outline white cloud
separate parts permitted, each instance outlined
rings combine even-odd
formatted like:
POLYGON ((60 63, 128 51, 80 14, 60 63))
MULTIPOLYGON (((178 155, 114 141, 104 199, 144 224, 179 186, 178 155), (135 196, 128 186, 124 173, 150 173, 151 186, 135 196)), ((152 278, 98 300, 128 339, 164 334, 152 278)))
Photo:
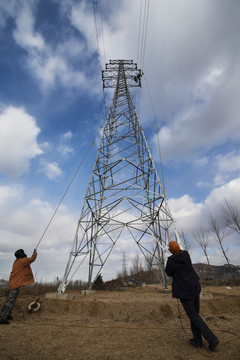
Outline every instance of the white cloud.
MULTIPOLYGON (((33 198, 26 189, 17 185, 10 185, 8 186, 0 186, 0 193, 1 197, 0 206, 1 225, 0 234, 0 250, 1 266, 0 275, 4 275, 7 280, 14 259, 13 254, 17 248, 24 248, 29 256, 35 246, 36 247, 54 212, 54 209, 49 202, 45 202, 37 198, 33 198)), ((58 211, 50 225, 39 246, 39 256, 38 261, 33 265, 40 275, 45 277, 48 280, 53 280, 54 274, 62 276, 65 268, 68 254, 69 254, 77 221, 77 214, 71 213, 66 206, 61 205, 58 211), (55 265, 55 269, 51 267, 52 261, 55 265), (56 256, 61 253, 61 257, 56 256)))
POLYGON ((17 5, 16 1, 12 0, 14 1, 1 1, 0 4, 0 26, 4 27, 7 21, 9 16, 15 16, 15 14, 17 10, 17 5))
POLYGON ((22 199, 22 187, 20 186, 0 186, 0 207, 1 209, 5 209, 8 208, 9 204, 14 200, 15 202, 22 199))
POLYGON ((71 131, 69 131, 67 132, 61 136, 60 141, 60 145, 58 146, 58 150, 61 155, 65 158, 67 158, 72 154, 74 153, 74 149, 73 148, 70 144, 71 138, 72 140, 73 135, 71 131))
POLYGON ((14 38, 15 40, 21 47, 26 48, 41 50, 44 48, 45 44, 43 39, 42 36, 34 31, 34 23, 35 21, 30 4, 31 3, 23 2, 21 7, 19 7, 18 12, 16 19, 16 29, 13 33, 14 38))
POLYGON ((83 68, 79 69, 79 62, 86 54, 85 49, 79 38, 76 38, 70 31, 68 39, 60 40, 62 41, 53 45, 49 43, 47 37, 45 40, 41 33, 36 30, 35 17, 35 11, 38 3, 31 1, 27 1, 20 2, 13 1, 14 6, 0 6, 0 23, 4 26, 6 21, 1 20, 5 16, 14 18, 17 26, 13 32, 13 37, 16 42, 26 53, 24 60, 23 66, 31 70, 32 75, 37 79, 39 84, 44 91, 52 89, 59 85, 71 88, 78 87, 90 90, 94 93, 101 91, 93 84, 93 79, 87 78, 83 68), (76 58, 78 67, 76 66, 76 58))
POLYGON ((240 178, 237 178, 221 186, 214 189, 209 195, 206 199, 205 202, 206 206, 214 213, 214 212, 218 212, 221 207, 225 203, 225 199, 230 203, 235 204, 239 204, 240 202, 240 178))
POLYGON ((62 177, 63 173, 61 169, 56 162, 47 162, 43 160, 41 163, 41 167, 39 171, 40 172, 44 173, 46 177, 50 179, 51 180, 58 180, 62 177))
POLYGON ((177 227, 179 231, 183 230, 191 234, 193 229, 197 229, 201 227, 205 228, 209 227, 208 226, 209 211, 215 216, 218 217, 221 211, 221 209, 224 205, 226 200, 232 204, 240 204, 240 178, 237 178, 224 185, 217 187, 211 191, 207 197, 204 202, 196 202, 193 198, 186 194, 179 198, 170 198, 168 202, 171 211, 177 227))
MULTIPOLYGON (((219 145, 219 141, 226 141, 227 138, 232 139, 236 137, 236 131, 240 130, 239 125, 235 116, 227 121, 228 117, 225 110, 221 113, 214 108, 224 106, 228 106, 231 113, 230 104, 226 104, 226 100, 230 102, 232 94, 228 94, 225 99, 219 100, 223 97, 224 89, 224 84, 229 83, 228 74, 224 74, 216 69, 212 69, 212 71, 203 75, 202 79, 192 84, 192 89, 191 94, 189 91, 189 97, 173 117, 169 120, 169 124, 162 127, 158 134, 165 161, 169 160, 191 159, 199 152, 205 151, 217 144, 219 145)), ((156 147, 157 139, 155 134, 153 141, 156 147)), ((239 106, 236 102, 233 109, 237 110, 239 106)), ((199 76, 201 74, 199 69, 199 76)))
POLYGON ((36 124, 35 119, 31 116, 22 108, 6 107, 0 114, 0 172, 12 177, 16 178, 29 171, 30 161, 38 155, 42 154, 42 151, 37 142, 37 137, 40 131, 36 124))
POLYGON ((58 147, 58 151, 62 154, 63 157, 67 157, 73 153, 74 151, 75 150, 71 147, 66 145, 61 144, 63 145, 61 145, 58 147))
POLYGON ((73 26, 74 26, 83 34, 84 34, 87 44, 86 48, 88 53, 88 55, 92 55, 97 49, 96 32, 94 22, 94 18, 91 6, 90 11, 91 9, 91 13, 87 7, 87 3, 86 1, 82 1, 81 3, 71 7, 70 14, 70 18, 73 26))
POLYGON ((240 152, 235 150, 232 151, 224 155, 220 155, 216 156, 217 168, 222 172, 232 172, 239 171, 240 169, 240 152))
MULTIPOLYGON (((161 121, 161 128, 159 132, 160 142, 164 161, 192 160, 214 146, 224 144, 227 139, 239 139, 240 129, 239 115, 240 107, 237 94, 240 90, 239 52, 235 53, 234 49, 238 47, 237 33, 240 27, 236 14, 239 10, 240 5, 235 2, 228 4, 204 1, 196 7, 193 2, 185 0, 176 7, 175 1, 161 2, 156 2, 150 6, 148 29, 148 39, 146 51, 145 72, 157 116, 161 121), (229 27, 229 23, 234 24, 236 31, 229 27)), ((144 122, 151 124, 152 114, 142 109, 144 122)), ((156 137, 153 137, 154 147, 157 148, 156 137)))
POLYGON ((204 204, 200 203, 195 203, 193 198, 188 195, 184 195, 180 198, 176 199, 173 198, 169 199, 168 203, 177 227, 179 230, 182 229, 187 232, 191 233, 192 229, 197 228, 201 223, 203 219, 204 209, 204 204))
POLYGON ((236 150, 233 150, 233 151, 215 156, 213 161, 216 169, 216 174, 214 179, 214 183, 216 186, 223 185, 228 182, 231 178, 233 176, 236 174, 238 175, 240 170, 240 152, 236 150))
POLYGON ((69 140, 71 140, 73 136, 72 132, 70 131, 66 132, 66 133, 62 135, 62 139, 66 141, 69 140))
POLYGON ((202 157, 204 158, 200 158, 195 161, 196 166, 204 166, 208 164, 209 159, 206 157, 202 157))

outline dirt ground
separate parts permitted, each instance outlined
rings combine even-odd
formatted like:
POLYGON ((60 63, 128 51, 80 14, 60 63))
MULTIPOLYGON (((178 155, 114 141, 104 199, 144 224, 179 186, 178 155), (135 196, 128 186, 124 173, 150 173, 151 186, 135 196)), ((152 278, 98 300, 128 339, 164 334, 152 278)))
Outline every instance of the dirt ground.
MULTIPOLYGON (((40 297, 41 306, 38 312, 28 313, 28 304, 37 299, 29 295, 20 295, 13 313, 14 321, 9 325, 0 325, 0 359, 13 360, 73 359, 110 360, 183 360, 212 358, 218 360, 240 360, 240 286, 229 289, 225 287, 208 287, 201 289, 204 294, 212 293, 213 299, 201 299, 201 315, 219 338, 220 342, 214 353, 210 353, 205 342, 203 349, 195 349, 188 343, 191 333, 188 320, 177 300, 172 298, 171 293, 162 293, 160 287, 154 285, 140 288, 118 291, 100 291, 85 295, 78 292, 71 292, 75 297, 71 300, 63 300, 49 299, 44 296, 40 297)), ((1 297, 0 306, 2 306, 5 299, 1 297)))

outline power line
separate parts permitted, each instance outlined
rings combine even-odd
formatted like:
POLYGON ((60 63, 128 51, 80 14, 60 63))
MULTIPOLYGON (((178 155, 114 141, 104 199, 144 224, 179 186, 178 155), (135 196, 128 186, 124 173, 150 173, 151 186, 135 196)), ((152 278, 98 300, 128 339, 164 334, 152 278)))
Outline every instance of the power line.
MULTIPOLYGON (((144 4, 142 0, 141 0, 139 12, 139 24, 138 28, 137 57, 137 62, 139 65, 139 67, 142 71, 143 72, 145 57, 147 38, 147 34, 149 15, 150 0, 144 0, 144 4)), ((135 95, 136 101, 136 107, 138 112, 139 118, 141 115, 141 91, 138 90, 140 89, 136 89, 135 95)))
POLYGON ((141 67, 143 72, 144 64, 145 56, 146 44, 147 34, 148 24, 149 8, 149 1, 151 0, 146 0, 145 3, 145 11, 147 6, 147 13, 145 19, 145 30, 143 43, 142 60, 142 65, 141 67))
MULTIPOLYGON (((105 52, 104 37, 103 33, 103 29, 102 14, 100 0, 98 5, 98 0, 96 6, 94 0, 92 0, 92 4, 94 17, 95 27, 97 44, 98 54, 98 58, 100 69, 100 74, 101 72, 101 71, 104 67, 105 62, 106 64, 105 52), (98 6, 99 8, 100 9, 99 11, 100 17, 101 29, 103 44, 104 63, 102 66, 101 61, 101 55, 99 39, 97 24, 97 9, 94 8, 98 6)), ((105 119, 107 115, 106 103, 106 100, 104 91, 103 89, 103 95, 104 107, 105 119)))
POLYGON ((140 45, 140 39, 141 29, 141 25, 142 9, 142 0, 141 1, 140 8, 139 21, 138 36, 138 40, 137 55, 137 63, 139 63, 139 59, 140 45))
POLYGON ((147 36, 148 23, 149 13, 150 0, 145 0, 143 6, 143 0, 141 0, 140 9, 139 19, 138 40, 137 57, 137 61, 139 64, 141 69, 143 70, 145 57, 146 44, 147 36))
POLYGON ((104 65, 107 61, 106 60, 105 48, 104 35, 103 26, 102 15, 101 0, 99 0, 99 9, 101 24, 102 41, 103 45, 103 49, 104 61, 104 65))
POLYGON ((98 57, 99 61, 100 69, 102 69, 101 60, 100 46, 99 41, 98 35, 97 20, 97 12, 95 10, 95 2, 96 1, 92 0, 92 4, 94 17, 95 27, 96 34, 97 46, 98 50, 99 58, 98 57))

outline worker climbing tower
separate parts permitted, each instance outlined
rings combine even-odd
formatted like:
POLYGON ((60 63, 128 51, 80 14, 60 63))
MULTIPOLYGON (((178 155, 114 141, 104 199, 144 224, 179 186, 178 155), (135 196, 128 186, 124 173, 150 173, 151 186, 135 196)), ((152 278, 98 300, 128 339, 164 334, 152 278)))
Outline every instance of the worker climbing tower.
POLYGON ((63 280, 59 287, 58 292, 64 292, 71 274, 76 273, 84 260, 88 257, 88 281, 90 289, 93 280, 98 276, 111 253, 117 241, 135 241, 151 267, 159 269, 165 288, 166 284, 163 268, 164 263, 163 254, 170 237, 174 232, 173 220, 168 208, 163 188, 158 175, 140 122, 130 93, 129 87, 141 87, 141 70, 137 69, 137 65, 131 60, 110 60, 102 74, 103 88, 115 88, 114 94, 103 132, 81 213, 63 280))

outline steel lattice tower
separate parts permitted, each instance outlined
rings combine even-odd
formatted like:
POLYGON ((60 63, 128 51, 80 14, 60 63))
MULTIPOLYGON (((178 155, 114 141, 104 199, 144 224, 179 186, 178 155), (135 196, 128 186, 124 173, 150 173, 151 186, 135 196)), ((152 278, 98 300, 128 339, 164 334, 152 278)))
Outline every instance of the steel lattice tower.
POLYGON ((149 263, 151 267, 160 269, 165 288, 166 284, 163 268, 164 262, 163 251, 169 240, 169 234, 174 231, 173 220, 167 206, 163 188, 159 178, 141 125, 130 93, 128 88, 141 86, 141 72, 133 61, 123 60, 110 60, 102 74, 103 88, 115 88, 114 94, 103 132, 97 155, 78 224, 63 281, 57 292, 64 292, 70 275, 75 268, 79 268, 86 256, 89 262, 89 288, 91 288, 92 281, 101 271, 116 243, 122 239, 134 240, 149 263), (74 263, 78 257, 82 260, 78 266, 74 263))

